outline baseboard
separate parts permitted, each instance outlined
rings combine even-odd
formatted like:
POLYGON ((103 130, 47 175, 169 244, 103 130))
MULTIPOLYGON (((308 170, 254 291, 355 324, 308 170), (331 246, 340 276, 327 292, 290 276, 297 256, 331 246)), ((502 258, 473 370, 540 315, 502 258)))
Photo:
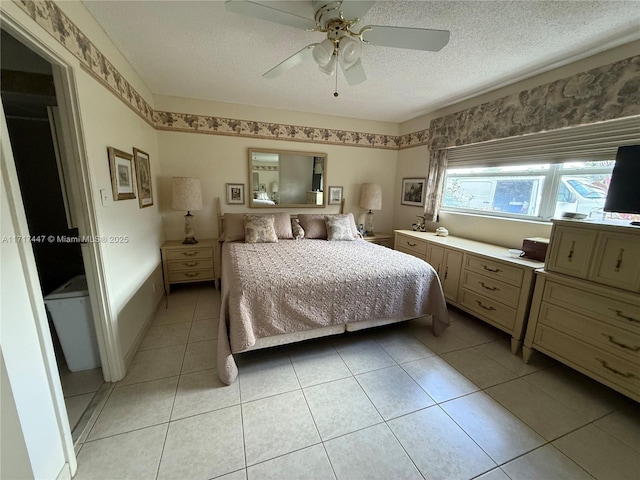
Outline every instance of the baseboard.
POLYGON ((125 356, 125 367, 126 371, 128 371, 139 348, 150 327, 151 323, 157 312, 159 308, 163 305, 165 297, 164 295, 159 296, 151 313, 147 318, 143 326, 139 332, 129 350, 125 356))

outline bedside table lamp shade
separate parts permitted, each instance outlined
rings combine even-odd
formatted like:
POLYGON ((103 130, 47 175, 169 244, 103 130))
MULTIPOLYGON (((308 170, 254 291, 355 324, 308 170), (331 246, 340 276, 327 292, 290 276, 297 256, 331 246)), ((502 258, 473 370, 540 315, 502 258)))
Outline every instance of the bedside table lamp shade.
POLYGON ((365 228, 365 236, 374 236, 373 223, 373 215, 372 210, 381 210, 382 206, 382 190, 381 185, 377 184, 366 183, 362 185, 360 201, 360 207, 368 210, 365 228))
POLYGON ((172 182, 172 208, 175 210, 187 211, 185 218, 185 237, 184 244, 192 244, 197 243, 191 223, 193 217, 189 211, 202 210, 202 196, 200 179, 187 177, 173 177, 172 182))

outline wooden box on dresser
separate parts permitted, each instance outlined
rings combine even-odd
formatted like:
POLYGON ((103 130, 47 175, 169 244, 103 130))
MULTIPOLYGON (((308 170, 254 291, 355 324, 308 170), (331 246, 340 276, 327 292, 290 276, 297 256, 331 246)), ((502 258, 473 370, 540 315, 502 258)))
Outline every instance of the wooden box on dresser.
POLYGON ((416 232, 408 230, 396 230, 395 235, 395 249, 413 255, 430 263, 438 273, 447 302, 512 335, 511 349, 514 354, 518 352, 523 340, 533 287, 534 271, 542 267, 544 263, 523 258, 515 258, 508 256, 508 248, 451 236, 440 237, 430 232, 416 232))
POLYGON ((551 237, 544 270, 538 272, 523 351, 524 361, 528 362, 534 348, 640 402, 640 227, 602 224, 572 220, 554 220, 551 237))
POLYGON ((214 254, 213 255, 215 241, 211 239, 204 239, 195 244, 184 244, 179 240, 171 240, 164 242, 161 246, 161 251, 163 268, 164 284, 166 294, 170 295, 170 285, 178 283, 187 283, 209 281, 215 281, 214 254))

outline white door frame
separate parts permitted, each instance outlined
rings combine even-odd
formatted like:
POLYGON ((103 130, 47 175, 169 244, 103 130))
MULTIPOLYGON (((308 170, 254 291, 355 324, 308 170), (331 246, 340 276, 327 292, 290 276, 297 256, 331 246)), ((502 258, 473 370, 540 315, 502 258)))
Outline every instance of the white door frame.
MULTIPOLYGON (((57 100, 63 122, 67 152, 72 158, 71 163, 75 170, 71 180, 77 201, 75 205, 79 231, 79 235, 99 238, 91 185, 91 179, 82 129, 74 67, 50 47, 35 36, 15 18, 2 11, 2 27, 39 55, 46 59, 53 66, 57 100)), ((99 242, 82 243, 82 252, 105 382, 120 380, 125 374, 124 358, 119 344, 116 318, 112 311, 105 279, 102 247, 99 242)), ((31 243, 19 243, 18 247, 26 274, 26 281, 33 308, 41 349, 55 408, 66 460, 73 476, 77 468, 74 448, 50 332, 31 243)), ((0 139, 3 143, 2 168, 6 175, 7 193, 16 230, 16 235, 27 236, 29 232, 3 109, 0 106, 0 139)))

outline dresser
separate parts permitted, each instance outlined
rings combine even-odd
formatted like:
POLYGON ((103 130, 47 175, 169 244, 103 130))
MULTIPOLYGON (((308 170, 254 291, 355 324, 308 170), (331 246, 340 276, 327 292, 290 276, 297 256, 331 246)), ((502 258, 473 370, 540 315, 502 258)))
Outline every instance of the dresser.
POLYGON ((164 242, 161 246, 161 250, 165 292, 170 295, 170 284, 210 281, 215 281, 214 268, 214 249, 215 241, 211 239, 199 240, 197 244, 183 244, 181 240, 172 240, 164 242))
POLYGON ((534 349, 544 353, 610 387, 640 402, 640 227, 621 225, 606 225, 580 221, 554 220, 544 271, 538 273, 523 350, 524 361, 528 362, 534 349))
POLYGON ((422 259, 431 264, 439 275, 447 302, 512 335, 511 349, 514 354, 518 352, 523 340, 533 288, 534 271, 544 266, 543 262, 509 256, 507 248, 452 236, 440 237, 430 232, 416 232, 408 230, 396 230, 395 235, 395 249, 422 259))

